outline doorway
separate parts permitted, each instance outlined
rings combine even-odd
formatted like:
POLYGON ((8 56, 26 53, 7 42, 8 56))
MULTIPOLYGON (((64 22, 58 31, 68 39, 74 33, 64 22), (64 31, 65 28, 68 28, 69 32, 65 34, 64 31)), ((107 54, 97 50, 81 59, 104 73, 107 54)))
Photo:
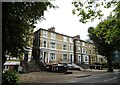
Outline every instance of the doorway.
POLYGON ((78 63, 81 64, 81 56, 82 55, 78 54, 78 63))

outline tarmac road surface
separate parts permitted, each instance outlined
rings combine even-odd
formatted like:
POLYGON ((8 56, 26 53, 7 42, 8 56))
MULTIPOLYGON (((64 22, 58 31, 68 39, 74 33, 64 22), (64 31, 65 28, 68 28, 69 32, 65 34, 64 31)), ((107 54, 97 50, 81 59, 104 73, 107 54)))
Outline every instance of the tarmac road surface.
POLYGON ((78 78, 71 80, 73 81, 69 81, 67 82, 76 83, 120 83, 120 72, 112 72, 114 73, 110 72, 112 73, 106 73, 94 75, 87 77, 82 78, 76 77, 78 78))

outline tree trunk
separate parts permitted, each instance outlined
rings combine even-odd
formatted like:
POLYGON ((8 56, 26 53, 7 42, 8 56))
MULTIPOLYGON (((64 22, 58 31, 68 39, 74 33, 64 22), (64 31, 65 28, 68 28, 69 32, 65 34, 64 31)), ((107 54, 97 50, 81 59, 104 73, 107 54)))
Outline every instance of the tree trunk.
POLYGON ((112 63, 112 61, 111 56, 107 56, 108 69, 108 72, 113 72, 112 63))

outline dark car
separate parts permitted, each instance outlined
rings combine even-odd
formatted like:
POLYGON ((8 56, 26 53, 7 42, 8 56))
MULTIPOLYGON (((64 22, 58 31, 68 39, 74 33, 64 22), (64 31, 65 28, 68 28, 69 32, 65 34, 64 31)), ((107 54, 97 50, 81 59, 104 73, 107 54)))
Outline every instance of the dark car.
POLYGON ((59 62, 58 66, 62 66, 61 65, 67 68, 68 68, 68 64, 66 63, 62 63, 64 62, 60 63, 59 62))
POLYGON ((93 69, 98 69, 102 70, 103 69, 102 64, 98 63, 94 63, 90 65, 90 68, 93 69))
POLYGON ((51 72, 52 72, 52 65, 48 65, 50 64, 46 65, 46 71, 51 72))
POLYGON ((59 63, 58 66, 58 72, 67 72, 68 68, 68 64, 66 63, 59 63))

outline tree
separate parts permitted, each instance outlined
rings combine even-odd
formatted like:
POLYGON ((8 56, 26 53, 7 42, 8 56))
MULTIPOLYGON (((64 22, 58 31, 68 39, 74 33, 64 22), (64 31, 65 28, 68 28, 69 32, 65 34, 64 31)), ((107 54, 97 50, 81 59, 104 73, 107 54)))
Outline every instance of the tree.
MULTIPOLYGON (((105 37, 104 39, 105 33, 104 34, 103 29, 99 27, 96 29, 90 27, 89 30, 89 36, 91 40, 93 40, 94 43, 97 49, 97 52, 102 55, 107 57, 108 65, 108 71, 112 71, 112 66, 111 68, 112 64, 111 61, 112 63, 111 56, 113 54, 111 54, 113 50, 113 45, 106 42, 105 41, 105 37), (99 32, 100 31, 102 32, 99 32), (99 35, 98 36, 98 34, 99 34, 99 35)), ((106 31, 105 28, 104 31, 106 31)))
POLYGON ((3 23, 2 41, 3 45, 2 50, 2 57, 3 63, 4 63, 6 59, 5 55, 7 54, 11 56, 16 56, 16 57, 20 55, 25 49, 28 45, 28 42, 27 40, 28 34, 29 36, 32 31, 33 33, 33 26, 36 22, 36 20, 42 20, 44 19, 43 14, 44 16, 44 11, 47 10, 47 6, 48 7, 52 8, 51 7, 55 8, 55 6, 54 6, 49 2, 20 2, 22 3, 16 2, 3 2, 2 5, 2 25, 3 23))
POLYGON ((96 28, 91 27, 90 26, 88 30, 90 39, 93 41, 97 49, 98 53, 107 57, 108 65, 108 71, 111 72, 113 71, 112 66, 112 52, 116 50, 120 50, 120 28, 119 30, 120 26, 119 24, 120 22, 120 1, 118 2, 114 2, 112 1, 108 2, 104 2, 98 3, 98 1, 96 0, 92 1, 94 2, 89 2, 88 0, 83 3, 82 2, 81 0, 77 2, 73 2, 73 5, 74 3, 76 9, 73 10, 73 14, 76 14, 76 11, 78 11, 78 16, 80 16, 80 22, 86 23, 87 22, 90 20, 92 21, 96 18, 99 17, 97 18, 101 19, 103 15, 101 10, 97 9, 97 7, 101 6, 101 5, 105 7, 105 8, 109 8, 113 6, 111 5, 115 6, 115 7, 114 11, 113 9, 114 15, 110 14, 108 18, 102 22, 99 23, 96 28), (84 4, 88 3, 87 4, 87 5, 84 4))
MULTIPOLYGON (((108 66, 108 71, 112 72, 110 71, 112 71, 112 58, 113 52, 117 51, 116 50, 120 51, 120 36, 119 38, 120 34, 120 30, 119 27, 120 27, 118 23, 120 22, 120 20, 118 16, 118 15, 120 12, 116 11, 119 12, 115 15, 111 17, 107 17, 109 18, 105 20, 104 21, 99 23, 95 29, 92 27, 91 26, 88 30, 90 39, 93 41, 97 49, 98 53, 105 56, 106 58, 107 56, 108 66)), ((117 9, 116 7, 115 11, 117 9)))

